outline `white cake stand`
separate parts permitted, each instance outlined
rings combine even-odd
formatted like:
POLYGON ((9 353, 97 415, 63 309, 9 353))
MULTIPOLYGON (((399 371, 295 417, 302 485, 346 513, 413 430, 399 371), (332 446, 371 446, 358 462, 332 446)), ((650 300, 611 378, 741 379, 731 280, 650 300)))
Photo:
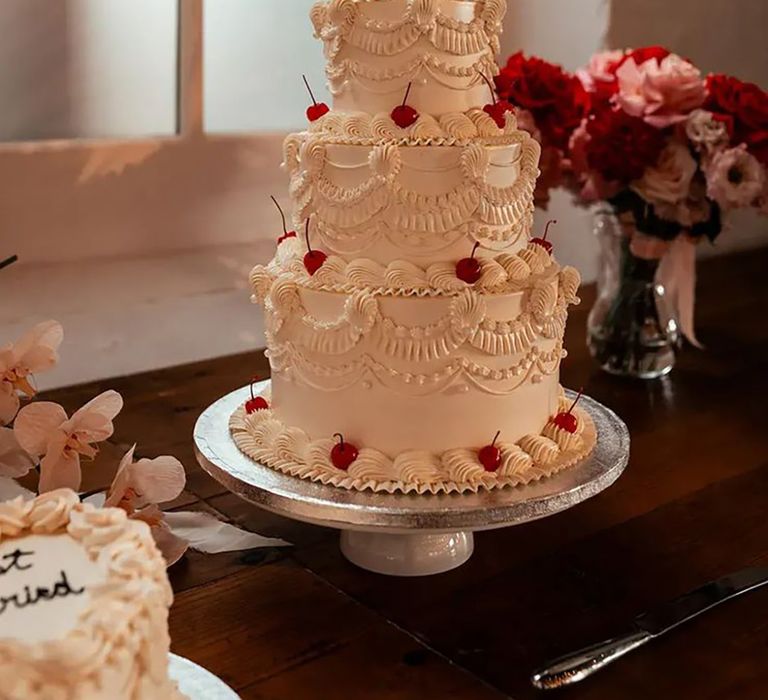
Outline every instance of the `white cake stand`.
POLYGON ((191 661, 173 654, 169 654, 169 677, 176 682, 181 693, 190 700, 240 700, 239 696, 215 675, 191 661))
MULTIPOLYGON (((341 552, 354 564, 377 573, 399 576, 421 576, 445 572, 466 563, 473 551, 473 532, 500 528, 528 522, 563 511, 596 495, 614 483, 628 463, 630 439, 626 425, 611 411, 589 397, 583 397, 580 406, 591 414, 598 432, 598 443, 592 455, 580 464, 553 477, 523 488, 509 488, 472 494, 410 495, 349 491, 285 475, 255 462, 240 452, 230 435, 228 425, 230 414, 249 397, 249 387, 244 387, 220 399, 206 409, 195 424, 194 437, 197 458, 203 469, 232 492, 263 509, 292 519, 341 530, 341 552)), ((266 381, 254 386, 254 391, 262 392, 270 382, 266 381)))

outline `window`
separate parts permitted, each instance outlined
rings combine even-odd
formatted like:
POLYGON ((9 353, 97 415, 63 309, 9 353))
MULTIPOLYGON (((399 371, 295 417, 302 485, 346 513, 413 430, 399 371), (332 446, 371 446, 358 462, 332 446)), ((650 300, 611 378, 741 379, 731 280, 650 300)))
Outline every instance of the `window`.
POLYGON ((205 79, 205 129, 210 132, 288 131, 304 127, 309 97, 300 77, 306 75, 318 100, 329 101, 325 89, 325 62, 320 41, 314 38, 308 12, 316 0, 216 0, 204 4, 205 79))
POLYGON ((25 141, 45 139, 132 137, 175 134, 177 128, 178 0, 1 0, 0 6, 0 95, 0 141, 25 141))

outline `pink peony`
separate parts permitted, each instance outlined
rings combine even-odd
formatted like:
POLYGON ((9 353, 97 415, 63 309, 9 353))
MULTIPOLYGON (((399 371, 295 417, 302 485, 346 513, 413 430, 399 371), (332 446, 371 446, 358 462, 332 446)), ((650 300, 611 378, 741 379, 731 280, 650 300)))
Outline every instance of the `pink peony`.
POLYGON ((706 85, 699 70, 694 66, 677 55, 671 54, 662 60, 652 59, 638 66, 634 58, 629 59, 617 70, 618 88, 616 102, 627 114, 644 119, 649 124, 657 128, 665 128, 685 120, 690 112, 702 106, 706 98, 706 85))
POLYGON ((766 173, 760 162, 748 150, 746 144, 717 153, 706 166, 707 194, 724 209, 747 207, 758 204, 765 191, 766 185, 766 173))

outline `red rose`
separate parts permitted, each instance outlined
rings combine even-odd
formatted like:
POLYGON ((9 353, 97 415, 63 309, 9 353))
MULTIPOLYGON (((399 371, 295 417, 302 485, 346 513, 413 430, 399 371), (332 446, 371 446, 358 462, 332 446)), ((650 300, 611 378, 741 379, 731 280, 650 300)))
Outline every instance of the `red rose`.
POLYGON ((736 110, 739 118, 747 127, 757 130, 763 130, 768 129, 768 93, 764 92, 760 87, 752 83, 742 83, 741 88, 738 92, 736 110))
POLYGON ((565 150, 572 132, 576 129, 588 112, 590 104, 589 96, 578 78, 566 72, 559 66, 534 57, 527 58, 520 52, 513 55, 495 80, 499 98, 531 112, 546 145, 565 150))
POLYGON ((607 181, 627 182, 640 178, 648 167, 656 163, 666 143, 666 139, 662 131, 649 125, 642 119, 628 115, 623 110, 607 108, 600 110, 590 117, 586 124, 586 129, 589 139, 585 149, 588 166, 607 181))
POLYGON ((708 99, 703 107, 712 112, 716 118, 724 120, 731 126, 730 131, 733 145, 746 144, 748 148, 760 161, 768 166, 768 94, 755 84, 741 81, 735 78, 723 75, 710 75, 707 80, 708 99))
POLYGON ((708 97, 705 103, 704 108, 715 113, 721 113, 729 115, 733 115, 737 112, 738 98, 738 94, 740 90, 740 83, 737 79, 722 75, 713 75, 708 75, 707 82, 707 91, 708 97))

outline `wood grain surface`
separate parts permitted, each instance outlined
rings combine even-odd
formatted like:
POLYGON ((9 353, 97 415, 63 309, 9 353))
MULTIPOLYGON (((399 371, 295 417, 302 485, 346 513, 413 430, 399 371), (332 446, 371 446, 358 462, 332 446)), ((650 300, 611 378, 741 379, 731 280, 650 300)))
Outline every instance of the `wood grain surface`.
MULTIPOLYGON (((630 467, 616 485, 598 497, 563 514, 531 524, 477 535, 473 560, 456 571, 425 579, 391 579, 358 570, 341 557, 335 532, 290 521, 262 512, 226 492, 196 465, 191 438, 194 421, 207 404, 268 370, 262 352, 226 358, 51 392, 46 397, 74 409, 103 388, 119 389, 127 401, 112 442, 86 472, 88 489, 108 484, 116 455, 136 441, 140 457, 172 454, 182 459, 189 473, 187 490, 172 507, 205 509, 247 528, 291 541, 293 549, 217 555, 190 554, 169 572, 177 596, 170 619, 173 651, 207 667, 247 699, 446 698, 525 700, 545 696, 528 685, 532 669, 553 657, 623 631, 636 614, 719 575, 768 559, 768 250, 708 261, 701 266, 697 319, 704 352, 686 348, 670 378, 646 384, 601 374, 589 359, 584 341, 586 316, 595 291, 584 289, 584 303, 569 322, 563 384, 573 387, 585 386, 587 393, 617 411, 628 423, 633 439, 630 467)), ((768 696, 768 592, 767 588, 725 605, 618 663, 581 685, 552 695, 575 700, 722 700, 765 700, 768 696)))

